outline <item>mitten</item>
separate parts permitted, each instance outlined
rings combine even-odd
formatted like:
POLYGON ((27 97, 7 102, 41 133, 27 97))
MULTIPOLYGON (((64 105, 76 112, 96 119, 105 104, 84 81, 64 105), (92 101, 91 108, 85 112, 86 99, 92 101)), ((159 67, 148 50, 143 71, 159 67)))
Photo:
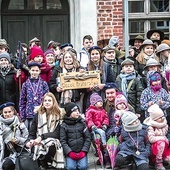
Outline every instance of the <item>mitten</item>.
POLYGON ((95 132, 97 129, 97 128, 94 124, 91 128, 91 130, 95 132))
POLYGON ((82 151, 78 153, 77 154, 78 159, 81 159, 85 157, 86 155, 87 154, 83 151, 82 151))
POLYGON ((72 151, 71 152, 70 151, 68 155, 71 159, 76 160, 77 160, 77 153, 76 153, 72 151))
POLYGON ((120 127, 116 126, 115 128, 114 126, 114 133, 117 134, 120 132, 120 127))
POLYGON ((102 128, 102 130, 106 131, 107 129, 107 125, 103 125, 102 128))

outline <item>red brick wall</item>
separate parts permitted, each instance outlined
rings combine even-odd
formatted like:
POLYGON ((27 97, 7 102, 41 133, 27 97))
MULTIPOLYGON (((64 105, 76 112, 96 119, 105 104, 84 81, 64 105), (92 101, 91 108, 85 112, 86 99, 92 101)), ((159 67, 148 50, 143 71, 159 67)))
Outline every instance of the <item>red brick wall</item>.
POLYGON ((97 0, 97 15, 98 33, 98 41, 106 39, 110 39, 113 35, 118 36, 119 36, 119 41, 121 48, 123 44, 123 20, 122 22, 123 14, 123 7, 122 0, 97 0))

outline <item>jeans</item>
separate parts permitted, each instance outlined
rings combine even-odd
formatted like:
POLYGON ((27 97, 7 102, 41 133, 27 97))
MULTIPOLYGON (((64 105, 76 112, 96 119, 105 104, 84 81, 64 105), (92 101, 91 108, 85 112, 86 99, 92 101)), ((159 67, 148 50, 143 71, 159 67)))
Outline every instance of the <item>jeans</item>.
POLYGON ((87 170, 88 163, 87 156, 85 156, 85 157, 79 160, 74 160, 69 157, 66 157, 66 169, 69 170, 87 170))

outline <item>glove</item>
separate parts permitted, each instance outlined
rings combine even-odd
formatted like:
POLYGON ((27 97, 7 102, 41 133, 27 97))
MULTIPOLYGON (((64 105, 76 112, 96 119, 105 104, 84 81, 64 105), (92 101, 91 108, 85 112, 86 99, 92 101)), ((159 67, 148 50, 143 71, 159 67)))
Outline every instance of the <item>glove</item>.
POLYGON ((97 129, 97 128, 94 124, 91 128, 91 130, 95 132, 97 129))
POLYGON ((114 133, 117 134, 120 132, 120 127, 116 126, 115 128, 114 126, 114 133))
POLYGON ((70 151, 68 155, 71 159, 76 160, 78 159, 77 154, 76 152, 71 151, 71 153, 70 151))
POLYGON ((106 131, 107 129, 107 125, 103 125, 102 128, 103 131, 106 131))
POLYGON ((77 158, 80 159, 84 158, 86 155, 87 154, 83 151, 82 151, 78 153, 77 154, 77 158))

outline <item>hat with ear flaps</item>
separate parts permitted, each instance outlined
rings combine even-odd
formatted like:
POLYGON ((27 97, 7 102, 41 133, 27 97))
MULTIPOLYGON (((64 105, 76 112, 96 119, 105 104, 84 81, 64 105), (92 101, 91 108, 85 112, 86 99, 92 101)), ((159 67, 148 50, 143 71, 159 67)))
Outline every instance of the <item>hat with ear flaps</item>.
POLYGON ((124 112, 121 117, 122 122, 124 130, 128 132, 132 132, 141 130, 142 129, 142 125, 136 114, 135 114, 132 112, 128 111, 124 111, 124 112), (131 124, 134 122, 136 121, 136 122, 135 124, 131 124))

